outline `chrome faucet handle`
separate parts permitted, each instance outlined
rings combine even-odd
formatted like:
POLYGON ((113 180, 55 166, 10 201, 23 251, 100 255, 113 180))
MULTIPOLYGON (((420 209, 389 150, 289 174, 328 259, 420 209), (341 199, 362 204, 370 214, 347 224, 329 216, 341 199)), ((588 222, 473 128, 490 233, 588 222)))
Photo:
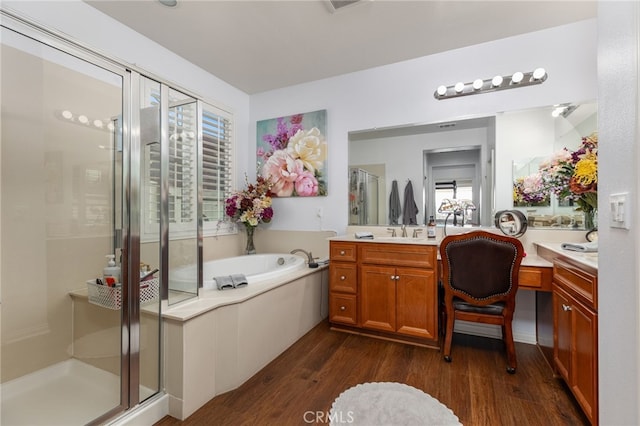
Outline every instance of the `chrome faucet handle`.
POLYGON ((424 230, 420 228, 417 228, 413 230, 413 238, 418 238, 419 233, 420 233, 424 230))
POLYGON ((388 231, 391 231, 391 237, 396 237, 396 229, 394 228, 387 228, 388 231))

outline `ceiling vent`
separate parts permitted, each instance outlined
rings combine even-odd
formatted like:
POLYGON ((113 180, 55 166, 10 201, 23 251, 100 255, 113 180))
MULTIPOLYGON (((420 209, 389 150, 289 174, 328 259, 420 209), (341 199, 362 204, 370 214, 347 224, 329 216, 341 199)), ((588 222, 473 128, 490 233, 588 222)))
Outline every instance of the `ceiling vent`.
POLYGON ((363 3, 365 1, 359 0, 327 0, 327 3, 329 8, 331 12, 335 12, 345 8, 347 8, 354 5, 359 3, 363 3))

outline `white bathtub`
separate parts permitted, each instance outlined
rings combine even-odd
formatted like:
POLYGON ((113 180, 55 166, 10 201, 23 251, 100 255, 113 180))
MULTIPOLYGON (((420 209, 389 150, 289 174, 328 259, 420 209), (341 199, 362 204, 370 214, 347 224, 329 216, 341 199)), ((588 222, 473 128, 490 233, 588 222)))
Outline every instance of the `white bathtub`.
MULTIPOLYGON (((226 276, 234 274, 244 274, 247 278, 249 285, 254 285, 268 280, 286 276, 292 272, 306 267, 305 259, 296 255, 277 253, 271 254, 261 254, 240 256, 209 261, 203 264, 203 288, 218 290, 213 277, 220 276, 226 276)), ((188 288, 193 288, 193 279, 196 275, 196 265, 190 265, 172 270, 170 276, 171 288, 175 289, 188 288)))

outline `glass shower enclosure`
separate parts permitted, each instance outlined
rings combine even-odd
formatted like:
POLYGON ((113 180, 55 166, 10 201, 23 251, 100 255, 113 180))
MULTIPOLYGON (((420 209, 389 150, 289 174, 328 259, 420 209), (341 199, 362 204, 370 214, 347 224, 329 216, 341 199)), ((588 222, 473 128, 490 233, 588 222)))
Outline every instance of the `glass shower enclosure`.
POLYGON ((132 100, 151 86, 161 88, 160 84, 49 35, 44 37, 30 25, 3 13, 0 44, 2 105, 0 159, 0 218, 1 418, 1 425, 98 424, 160 392, 160 352, 161 302, 159 274, 151 275, 150 280, 141 281, 141 269, 162 267, 160 224, 146 228, 148 243, 156 246, 140 258, 141 191, 145 158, 137 130, 147 117, 140 112, 148 105, 132 108, 132 100), (107 255, 113 255, 121 271, 113 287, 104 279, 103 269, 107 264, 107 255))

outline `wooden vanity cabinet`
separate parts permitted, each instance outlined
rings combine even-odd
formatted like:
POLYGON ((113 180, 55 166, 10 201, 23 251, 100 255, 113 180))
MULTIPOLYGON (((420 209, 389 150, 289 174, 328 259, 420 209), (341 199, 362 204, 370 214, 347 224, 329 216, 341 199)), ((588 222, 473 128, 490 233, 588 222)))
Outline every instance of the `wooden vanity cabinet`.
POLYGON ((553 270, 554 347, 553 352, 554 367, 559 375, 565 380, 592 425, 598 423, 598 391, 597 298, 597 274, 567 260, 555 259, 553 270))
POLYGON ((437 347, 438 343, 437 288, 437 247, 430 245, 362 242, 348 243, 331 241, 331 262, 330 285, 330 322, 335 325, 352 325, 360 332, 393 339, 409 341, 437 347), (344 299, 351 296, 357 301, 357 312, 355 324, 344 319, 344 312, 349 310, 344 299), (357 285, 355 293, 344 285, 348 281, 346 271, 357 264, 357 271, 351 275, 357 277, 357 285), (353 260, 345 261, 347 254, 344 244, 354 244, 357 249, 353 260))

